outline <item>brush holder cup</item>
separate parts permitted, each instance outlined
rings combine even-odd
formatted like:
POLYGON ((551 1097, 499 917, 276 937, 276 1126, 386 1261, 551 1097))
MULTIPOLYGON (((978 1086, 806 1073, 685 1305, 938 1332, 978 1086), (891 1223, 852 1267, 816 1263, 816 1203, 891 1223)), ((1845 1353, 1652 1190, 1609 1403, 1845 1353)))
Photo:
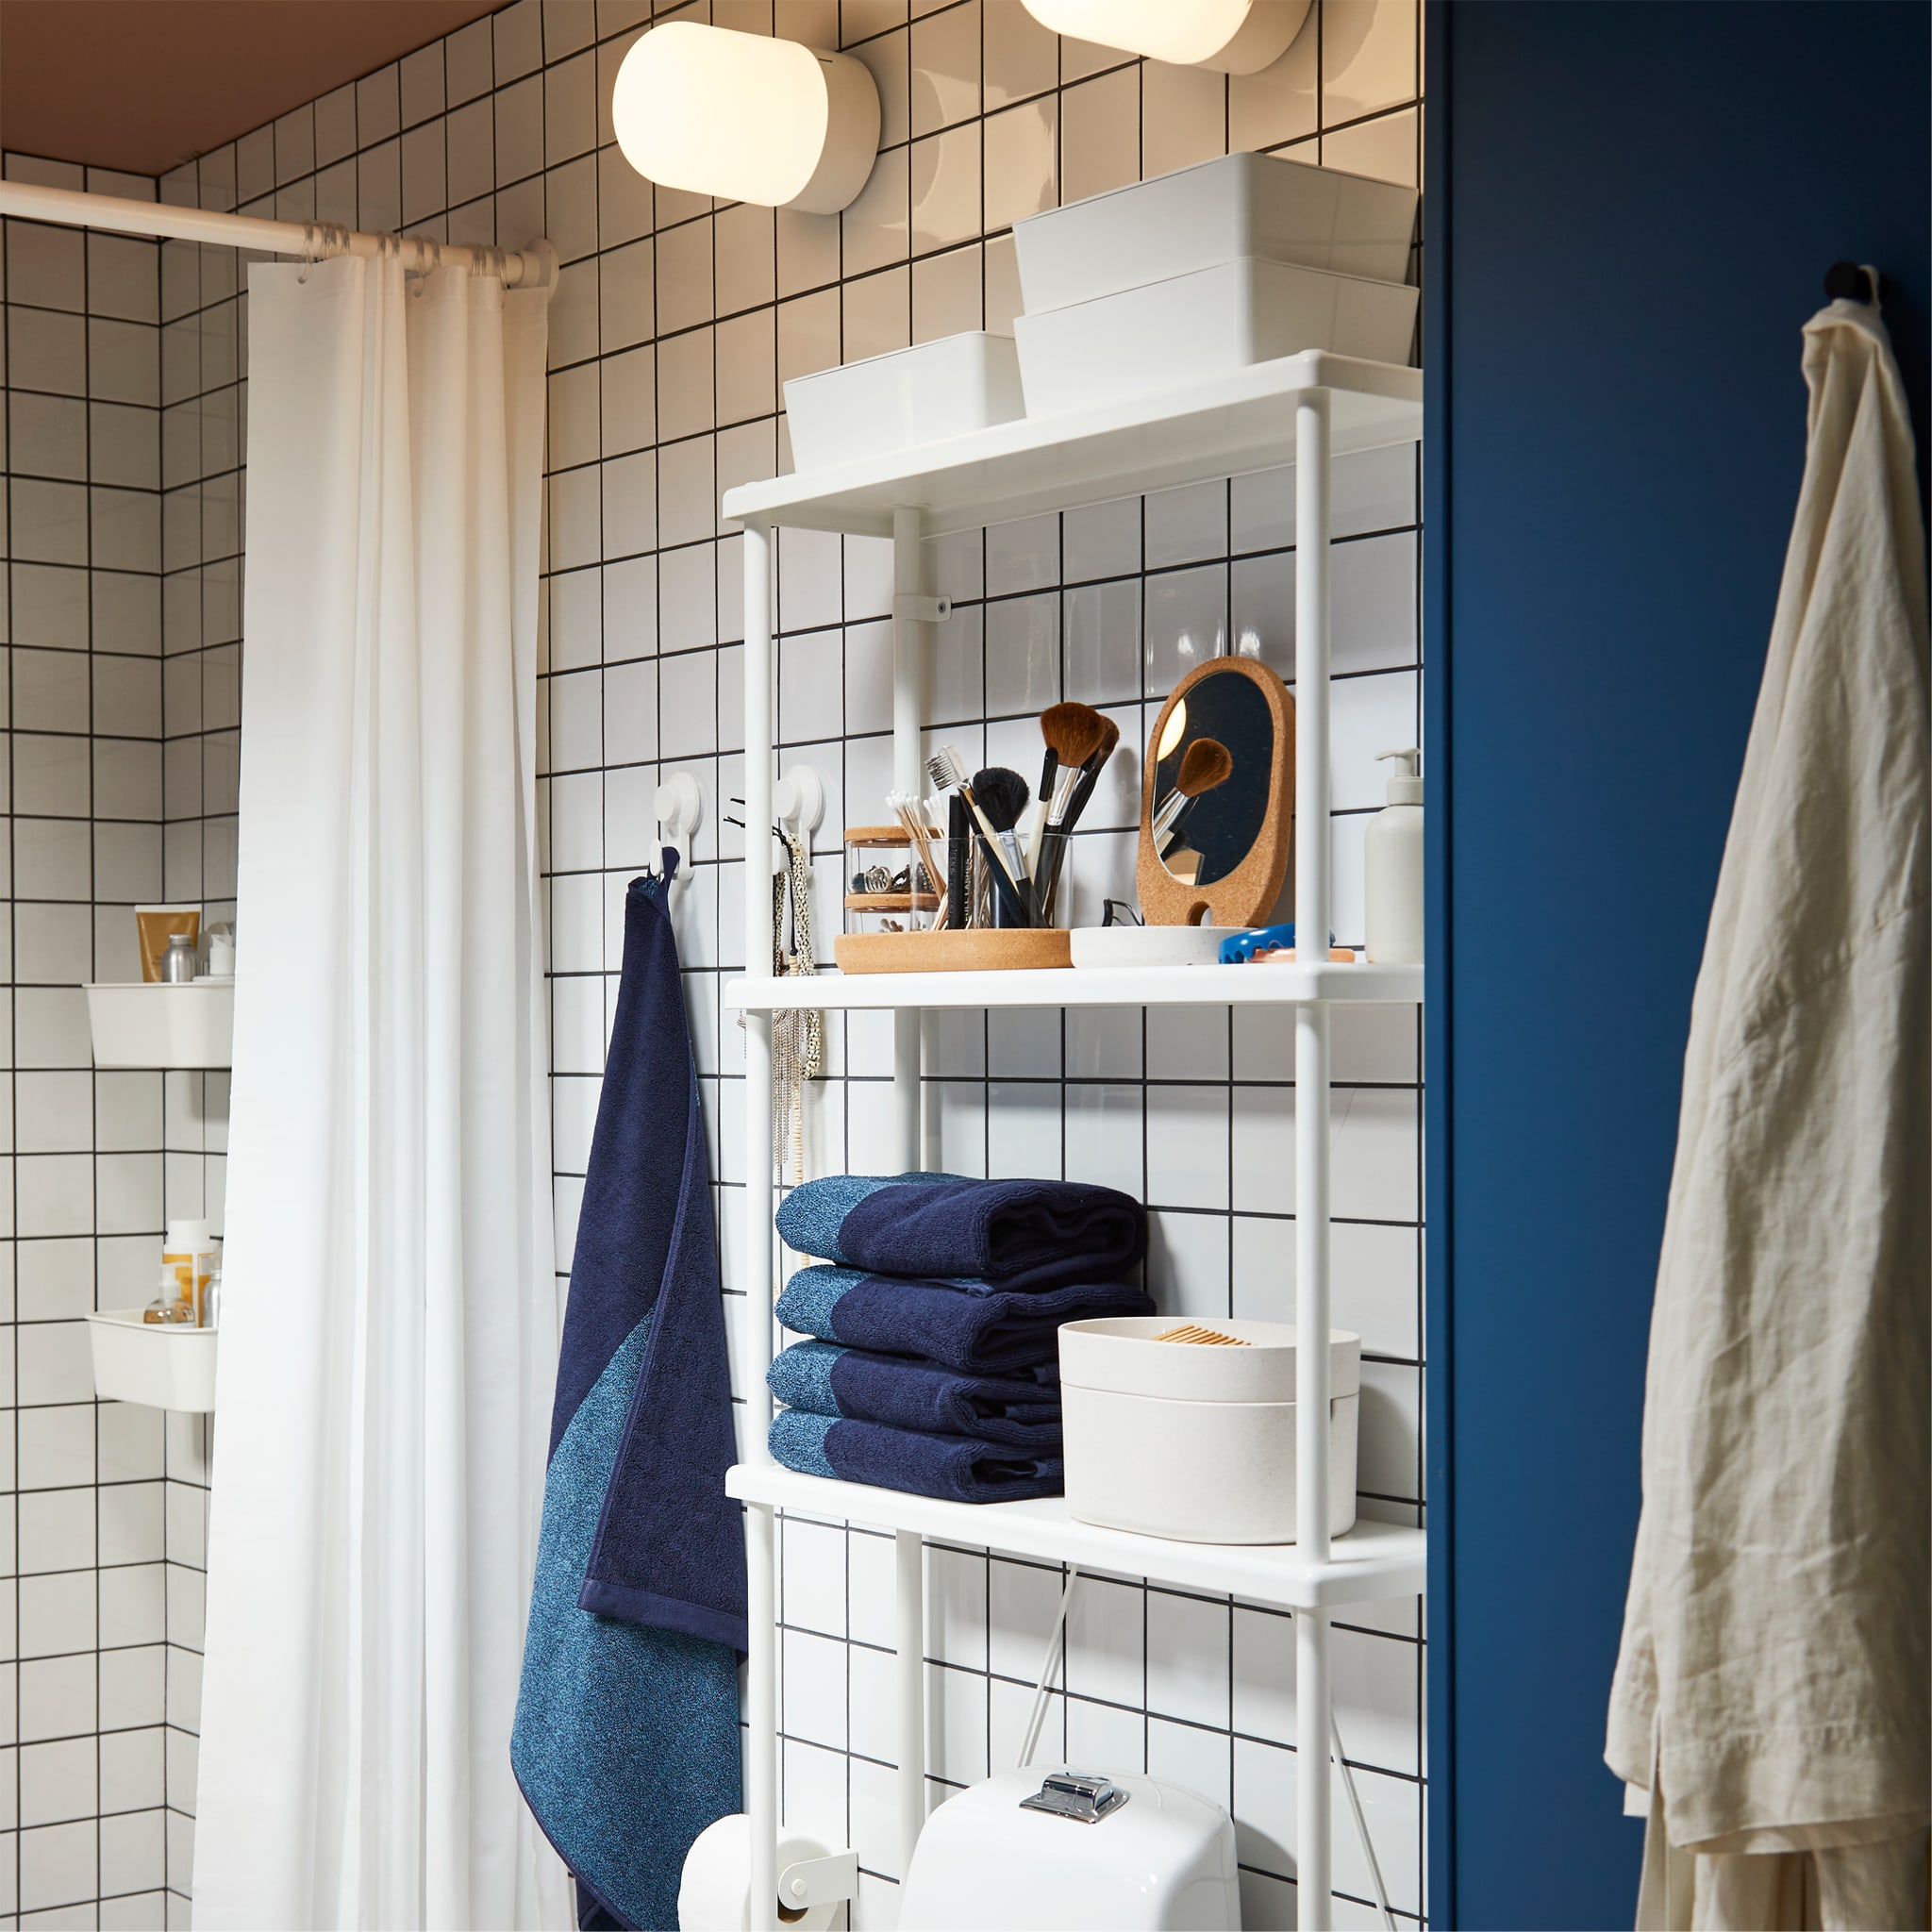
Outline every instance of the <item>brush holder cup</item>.
POLYGON ((935 882, 930 880, 912 849, 910 836, 897 824, 848 827, 844 836, 843 930, 846 934, 921 933, 931 925, 940 903, 935 882))

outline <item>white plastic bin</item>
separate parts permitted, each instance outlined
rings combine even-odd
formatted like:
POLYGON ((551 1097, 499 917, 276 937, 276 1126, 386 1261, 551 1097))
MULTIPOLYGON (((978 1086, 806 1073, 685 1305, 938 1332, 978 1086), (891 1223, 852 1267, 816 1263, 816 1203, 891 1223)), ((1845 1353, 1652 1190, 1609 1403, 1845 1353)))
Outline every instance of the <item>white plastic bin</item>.
POLYGON ((94 983, 86 986, 95 1063, 99 1067, 136 1068, 228 1068, 232 1058, 234 981, 203 979, 182 984, 148 983, 94 983))
POLYGON ((1372 361, 1407 364, 1410 358, 1418 289, 1246 258, 1072 306, 1015 318, 1015 327, 1027 414, 1036 418, 1154 394, 1240 367, 1317 348, 1372 361))
POLYGON ((1013 338, 974 330, 788 380, 784 388, 794 465, 801 473, 952 438, 1021 417, 1025 408, 1013 338))
POLYGON ((218 1330, 177 1324, 146 1324, 141 1308, 95 1312, 88 1315, 96 1393, 100 1397, 190 1412, 212 1412, 214 1406, 218 1330))
MULTIPOLYGON (((1204 1321, 1200 1325, 1239 1338, 1246 1346, 1198 1345, 1153 1340, 1187 1318, 1158 1316, 1074 1322, 1058 1329, 1067 1507, 1076 1521, 1180 1541, 1239 1544, 1289 1542, 1296 1538, 1295 1329, 1290 1324, 1241 1319, 1204 1321)), ((1329 1508, 1331 1533, 1340 1534, 1355 1524, 1360 1340, 1356 1334, 1330 1330, 1329 1508)))
POLYGON ((1406 278, 1419 195, 1413 189, 1279 158, 1242 153, 1218 158, 1026 218, 1014 225, 1014 236, 1024 310, 1032 315, 1247 257, 1399 283, 1406 278))

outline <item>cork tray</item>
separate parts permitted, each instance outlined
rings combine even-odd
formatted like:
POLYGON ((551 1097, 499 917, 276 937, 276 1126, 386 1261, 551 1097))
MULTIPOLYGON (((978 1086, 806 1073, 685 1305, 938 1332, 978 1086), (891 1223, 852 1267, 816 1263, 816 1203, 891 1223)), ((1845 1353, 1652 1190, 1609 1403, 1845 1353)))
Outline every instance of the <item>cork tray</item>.
POLYGON ((912 933, 845 934, 835 938, 834 955, 841 971, 849 974, 1021 970, 1072 967, 1070 936, 1065 928, 991 928, 912 933))

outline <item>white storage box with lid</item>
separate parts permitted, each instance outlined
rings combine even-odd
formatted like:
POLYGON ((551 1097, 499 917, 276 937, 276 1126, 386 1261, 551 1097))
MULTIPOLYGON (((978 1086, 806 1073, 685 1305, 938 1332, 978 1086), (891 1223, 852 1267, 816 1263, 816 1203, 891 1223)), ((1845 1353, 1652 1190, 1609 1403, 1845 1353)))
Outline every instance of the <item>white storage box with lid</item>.
POLYGON ((235 981, 204 978, 185 983, 92 983, 86 988, 95 1064, 103 1068, 225 1069, 231 1065, 235 981))
POLYGON ((137 1308, 95 1312, 88 1315, 96 1396, 190 1412, 211 1412, 214 1407, 218 1330, 181 1324, 147 1324, 142 1309, 137 1308))
POLYGON ((784 390, 793 459, 797 471, 806 472, 962 435, 1023 416, 1024 408, 1015 344, 1011 337, 974 330, 787 380, 784 390))
POLYGON ((1248 256, 1400 284, 1406 278, 1418 199, 1414 189, 1278 158, 1243 153, 1221 158, 1026 218, 1013 226, 1024 308, 1029 316, 1248 256))
POLYGON ((1283 264, 1250 256, 1070 306, 1014 318, 1027 415, 1037 418, 1151 394, 1242 366, 1318 349, 1373 361, 1407 364, 1410 357, 1419 291, 1412 287, 1283 264))
POLYGON ((1218 1805, 1176 1784, 1124 1774, 1104 1777, 1033 1769, 1001 1773, 951 1797, 926 1819, 899 1897, 899 1932, 1235 1932, 1241 1925, 1236 1842, 1228 1814, 1218 1805), (1039 1799, 1049 1808, 1036 1808, 1022 1801, 1039 1799))
MULTIPOLYGON (((1296 1538, 1295 1329, 1291 1324, 1243 1319, 1216 1320, 1200 1324, 1247 1345, 1203 1345, 1155 1340, 1182 1324, 1179 1318, 1156 1316, 1092 1320, 1065 1324, 1058 1329, 1067 1508, 1076 1521, 1186 1541, 1246 1544, 1291 1542, 1296 1538)), ((1329 1510, 1331 1532, 1341 1534, 1355 1524, 1360 1340, 1356 1334, 1330 1330, 1329 1510)))

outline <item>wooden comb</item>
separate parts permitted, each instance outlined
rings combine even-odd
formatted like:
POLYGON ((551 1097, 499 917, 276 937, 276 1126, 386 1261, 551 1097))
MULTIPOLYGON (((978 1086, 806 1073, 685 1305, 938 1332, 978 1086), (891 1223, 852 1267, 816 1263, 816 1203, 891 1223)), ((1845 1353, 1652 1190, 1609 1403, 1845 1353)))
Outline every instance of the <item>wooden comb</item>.
POLYGON ((1243 1346, 1251 1345, 1246 1340, 1227 1335, 1191 1323, 1161 1333, 1152 1338, 1158 1341, 1168 1341, 1197 1345, 1243 1346))

